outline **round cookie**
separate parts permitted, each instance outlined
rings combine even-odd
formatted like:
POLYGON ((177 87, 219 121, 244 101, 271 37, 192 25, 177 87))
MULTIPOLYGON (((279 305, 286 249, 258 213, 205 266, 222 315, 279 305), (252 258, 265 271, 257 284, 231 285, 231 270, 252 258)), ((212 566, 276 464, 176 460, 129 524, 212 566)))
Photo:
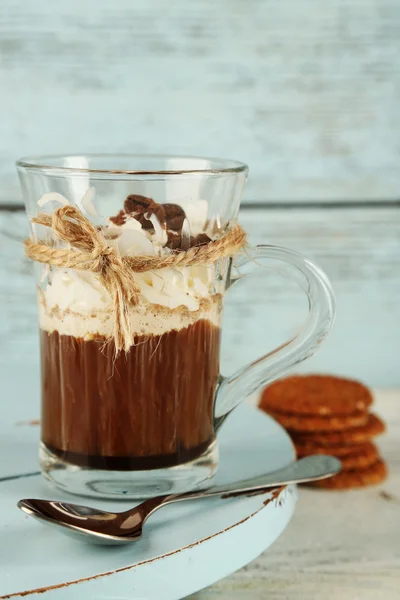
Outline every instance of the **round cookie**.
POLYGON ((325 489, 338 490, 349 489, 379 484, 387 478, 388 472, 386 464, 380 459, 368 467, 356 470, 342 471, 333 477, 326 479, 312 482, 305 484, 311 486, 325 489))
POLYGON ((323 446, 325 445, 309 442, 302 442, 297 439, 294 442, 298 456, 306 456, 316 454, 325 454, 336 457, 340 459, 343 457, 355 454, 368 453, 372 444, 371 442, 367 442, 353 445, 345 445, 341 446, 339 445, 323 446))
POLYGON ((351 415, 355 413, 366 411, 373 401, 371 393, 367 387, 356 381, 348 379, 325 375, 295 375, 274 382, 264 389, 259 406, 267 412, 272 411, 291 413, 299 415, 321 416, 338 415, 351 415))
POLYGON ((333 415, 331 416, 305 416, 268 410, 269 414, 284 427, 290 431, 301 432, 332 432, 345 430, 366 425, 368 418, 368 413, 364 412, 358 412, 342 416, 333 415))
POLYGON ((300 433, 291 434, 294 443, 311 443, 329 447, 333 445, 346 446, 368 442, 373 438, 385 432, 386 428, 382 420, 377 416, 371 413, 368 417, 367 423, 361 427, 356 427, 341 431, 311 432, 307 434, 300 433))
MULTIPOLYGON (((342 464, 342 471, 345 471, 361 469, 368 467, 374 464, 379 458, 378 452, 376 446, 371 443, 363 445, 361 450, 355 451, 347 455, 339 457, 342 464)), ((332 452, 321 451, 316 454, 327 454, 335 456, 336 455, 332 452)), ((310 455, 299 452, 298 453, 299 458, 310 455)))

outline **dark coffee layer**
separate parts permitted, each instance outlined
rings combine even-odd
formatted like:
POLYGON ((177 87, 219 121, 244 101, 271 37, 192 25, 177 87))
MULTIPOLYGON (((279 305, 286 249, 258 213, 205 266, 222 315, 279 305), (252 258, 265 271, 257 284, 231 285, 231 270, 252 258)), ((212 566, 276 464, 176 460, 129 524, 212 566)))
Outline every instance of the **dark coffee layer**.
POLYGON ((184 463, 201 455, 214 438, 213 425, 213 402, 219 370, 220 329, 207 320, 202 319, 186 328, 167 332, 161 335, 139 337, 128 353, 121 353, 114 361, 114 347, 112 341, 106 344, 104 339, 85 341, 75 337, 42 331, 42 442, 55 454, 74 464, 110 469, 160 468, 184 463))
POLYGON ((189 462, 201 456, 208 448, 213 440, 211 439, 204 443, 191 449, 181 448, 175 453, 162 455, 136 457, 132 456, 125 457, 90 455, 60 450, 47 445, 45 446, 51 453, 67 463, 82 467, 102 470, 125 471, 135 471, 157 469, 165 468, 175 466, 189 462))

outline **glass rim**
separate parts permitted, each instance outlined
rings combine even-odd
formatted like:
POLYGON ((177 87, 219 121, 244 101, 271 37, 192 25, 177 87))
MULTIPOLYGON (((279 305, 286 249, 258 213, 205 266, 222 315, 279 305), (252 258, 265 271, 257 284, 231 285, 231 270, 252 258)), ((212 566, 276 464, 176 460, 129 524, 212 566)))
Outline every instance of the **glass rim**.
POLYGON ((247 164, 236 160, 194 155, 171 154, 123 153, 95 153, 79 154, 53 154, 23 157, 16 161, 16 167, 31 170, 58 172, 69 174, 99 174, 145 176, 164 175, 196 175, 235 174, 247 172, 248 168, 247 164), (124 159, 147 159, 151 160, 162 159, 188 160, 199 161, 208 161, 217 165, 213 168, 198 168, 176 169, 137 169, 133 170, 119 169, 109 169, 77 167, 47 164, 46 162, 61 160, 68 158, 81 158, 83 157, 90 159, 107 159, 114 160, 119 158, 124 159))

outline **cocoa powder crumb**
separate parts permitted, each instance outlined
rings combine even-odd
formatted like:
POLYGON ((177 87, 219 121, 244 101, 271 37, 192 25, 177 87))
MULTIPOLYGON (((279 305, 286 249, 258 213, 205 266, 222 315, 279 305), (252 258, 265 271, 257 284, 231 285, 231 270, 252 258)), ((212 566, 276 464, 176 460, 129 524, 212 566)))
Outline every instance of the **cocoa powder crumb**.
POLYGON ((386 490, 381 490, 379 494, 381 498, 385 500, 390 502, 392 501, 396 501, 396 499, 393 495, 388 492, 384 491, 386 490))
POLYGON ((28 425, 29 426, 36 426, 40 425, 40 420, 38 419, 30 419, 32 420, 25 421, 21 421, 17 422, 17 425, 20 426, 24 426, 28 425))

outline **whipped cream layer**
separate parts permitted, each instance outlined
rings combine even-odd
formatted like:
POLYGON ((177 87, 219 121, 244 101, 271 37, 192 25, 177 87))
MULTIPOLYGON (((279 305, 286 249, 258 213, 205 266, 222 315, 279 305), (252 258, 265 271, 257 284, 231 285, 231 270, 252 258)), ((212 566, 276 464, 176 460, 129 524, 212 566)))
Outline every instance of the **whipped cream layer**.
MULTIPOLYGON (((206 319, 216 326, 220 327, 222 297, 217 294, 201 301, 197 310, 190 310, 183 306, 173 309, 169 309, 160 305, 140 304, 130 308, 129 315, 132 330, 136 336, 150 335, 161 335, 172 330, 180 330, 189 326, 201 319, 206 319)), ((61 335, 68 335, 86 340, 90 340, 99 337, 109 338, 112 334, 114 322, 114 314, 110 308, 94 308, 90 311, 84 312, 76 305, 76 310, 68 308, 61 309, 57 304, 51 308, 47 305, 46 295, 40 290, 38 299, 40 328, 49 333, 56 331, 61 335)))
MULTIPOLYGON (((141 289, 141 300, 139 304, 130 308, 130 318, 132 330, 137 335, 161 334, 172 329, 178 330, 188 326, 201 318, 207 319, 219 327, 221 294, 213 292, 215 277, 214 266, 198 266, 184 269, 166 269, 138 274, 136 279, 141 289)), ((114 321, 112 301, 108 292, 101 283, 98 276, 90 272, 52 268, 49 274, 44 289, 39 290, 39 317, 40 327, 48 332, 57 331, 61 334, 69 335, 90 340, 98 335, 107 337, 111 335, 114 321)))
MULTIPOLYGON (((139 305, 130 309, 131 329, 139 335, 150 334, 161 334, 166 331, 186 327, 200 318, 206 318, 219 326, 220 298, 224 291, 228 261, 224 259, 217 264, 178 268, 168 268, 136 274, 135 278, 140 287, 141 296, 139 305)), ((97 335, 110 336, 113 328, 113 309, 111 297, 95 273, 44 266, 42 274, 39 301, 40 327, 49 332, 53 331, 86 339, 90 339, 97 335)), ((93 203, 94 189, 90 187, 78 205, 84 215, 91 220, 95 219, 108 245, 114 247, 121 256, 167 256, 174 252, 167 244, 170 235, 180 235, 181 244, 190 243, 194 235, 204 234, 211 240, 216 223, 207 220, 208 203, 203 200, 185 204, 184 209, 184 222, 179 233, 170 231, 158 219, 154 212, 140 215, 141 221, 136 218, 137 214, 125 212, 119 222, 116 218, 104 219, 97 214, 93 203)), ((37 202, 41 208, 50 202, 66 205, 70 202, 59 194, 47 193, 37 202)))

